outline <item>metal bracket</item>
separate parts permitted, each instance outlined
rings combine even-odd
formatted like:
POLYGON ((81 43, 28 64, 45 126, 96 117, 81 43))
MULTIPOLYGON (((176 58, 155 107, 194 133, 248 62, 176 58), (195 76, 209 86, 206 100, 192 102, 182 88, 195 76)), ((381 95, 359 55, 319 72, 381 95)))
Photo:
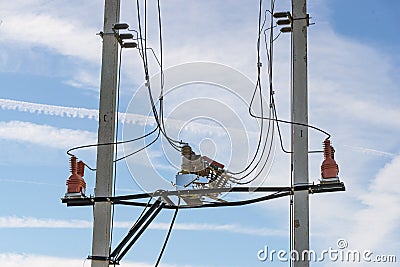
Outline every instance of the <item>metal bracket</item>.
POLYGON ((109 257, 99 256, 90 256, 90 254, 87 258, 87 259, 99 261, 110 261, 110 258, 109 257))
POLYGON ((128 233, 118 245, 110 255, 110 262, 113 264, 118 264, 120 261, 126 254, 143 233, 164 207, 165 203, 160 200, 162 199, 157 199, 155 203, 147 210, 131 228, 128 233))

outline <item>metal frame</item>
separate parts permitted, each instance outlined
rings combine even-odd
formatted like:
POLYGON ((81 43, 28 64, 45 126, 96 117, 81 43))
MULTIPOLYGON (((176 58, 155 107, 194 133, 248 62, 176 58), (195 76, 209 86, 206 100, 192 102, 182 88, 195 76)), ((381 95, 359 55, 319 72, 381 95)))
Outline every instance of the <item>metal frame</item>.
MULTIPOLYGON (((95 197, 72 198, 66 197, 61 200, 69 206, 94 206, 94 218, 92 248, 92 267, 105 267, 112 263, 117 264, 159 213, 163 209, 199 208, 246 205, 290 195, 293 201, 291 221, 293 237, 291 241, 291 247, 300 252, 309 248, 309 194, 338 191, 345 191, 344 183, 338 182, 315 184, 308 184, 308 128, 304 125, 308 125, 307 92, 307 37, 308 15, 306 11, 306 0, 292 0, 292 72, 291 119, 294 123, 291 130, 292 136, 292 179, 290 187, 240 187, 198 190, 156 191, 157 192, 112 197, 114 146, 98 146, 95 197), (110 242, 111 207, 116 204, 151 207, 131 229, 128 234, 110 255, 110 242), (223 192, 276 192, 269 195, 247 200, 232 202, 217 202, 193 206, 187 205, 178 207, 170 200, 169 196, 181 197, 198 195, 203 196, 223 192), (154 204, 133 201, 135 200, 152 197, 159 197, 154 204)), ((100 34, 103 39, 102 66, 100 96, 98 144, 110 143, 114 142, 115 126, 118 50, 118 41, 113 30, 113 25, 119 23, 120 9, 120 0, 105 0, 104 17, 104 33, 100 34)), ((309 267, 309 261, 295 261, 293 267, 309 267)))
MULTIPOLYGON (((286 193, 277 197, 293 195, 297 191, 308 191, 309 194, 341 191, 345 191, 345 186, 343 182, 329 182, 331 183, 309 184, 294 185, 293 187, 243 187, 221 188, 207 189, 185 190, 166 191, 160 190, 149 193, 143 193, 111 197, 95 197, 91 196, 89 197, 71 198, 65 197, 61 199, 63 203, 67 204, 68 207, 77 206, 92 206, 96 203, 101 202, 108 202, 112 204, 116 204, 136 206, 144 206, 148 205, 147 203, 130 201, 128 200, 136 200, 154 197, 184 196, 203 195, 226 192, 239 193, 243 193, 256 192, 260 193, 265 192, 286 193)), ((179 208, 193 208, 219 206, 232 206, 232 203, 239 203, 237 202, 217 202, 213 203, 205 204, 197 206, 187 205, 180 205, 179 208)), ((173 208, 174 210, 177 206, 169 202, 163 207, 167 209, 173 208)), ((244 200, 246 201, 252 201, 251 200, 244 200)), ((149 204, 150 206, 155 204, 149 204)))
POLYGON ((295 185, 291 187, 240 187, 224 188, 168 191, 160 190, 150 193, 144 193, 129 195, 110 197, 92 197, 72 198, 64 197, 61 201, 69 206, 91 206, 97 203, 108 203, 112 205, 144 206, 149 208, 133 225, 127 234, 112 252, 109 257, 89 256, 88 259, 99 261, 106 261, 110 264, 118 264, 160 212, 163 209, 186 209, 205 208, 227 206, 241 206, 292 195, 296 192, 304 192, 308 194, 321 193, 340 191, 345 191, 345 185, 341 182, 329 182, 331 183, 309 184, 305 184, 295 185), (195 206, 187 205, 178 206, 163 199, 169 199, 169 196, 175 196, 179 197, 186 196, 203 196, 208 194, 223 193, 223 192, 242 193, 257 192, 259 193, 276 192, 262 197, 239 201, 231 202, 221 202, 209 203, 195 206), (137 200, 147 198, 158 198, 154 203, 137 202, 137 200))

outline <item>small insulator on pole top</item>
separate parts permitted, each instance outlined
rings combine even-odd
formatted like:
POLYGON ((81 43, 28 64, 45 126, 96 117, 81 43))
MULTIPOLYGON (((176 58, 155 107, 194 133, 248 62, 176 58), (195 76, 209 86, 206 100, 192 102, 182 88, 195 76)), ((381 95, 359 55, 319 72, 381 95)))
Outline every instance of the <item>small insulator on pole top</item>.
POLYGON ((324 161, 322 162, 321 169, 321 175, 323 179, 325 179, 338 178, 339 168, 335 160, 334 159, 334 155, 335 151, 333 147, 332 145, 331 147, 330 140, 326 139, 323 144, 324 146, 324 161))
POLYGON ((125 48, 135 48, 137 47, 137 43, 135 42, 123 42, 122 47, 125 48))
POLYGON ((118 23, 113 25, 113 29, 118 30, 124 30, 129 28, 129 25, 126 23, 118 23))
POLYGON ((290 17, 290 12, 288 11, 286 12, 277 12, 273 14, 273 17, 276 18, 281 18, 290 17))

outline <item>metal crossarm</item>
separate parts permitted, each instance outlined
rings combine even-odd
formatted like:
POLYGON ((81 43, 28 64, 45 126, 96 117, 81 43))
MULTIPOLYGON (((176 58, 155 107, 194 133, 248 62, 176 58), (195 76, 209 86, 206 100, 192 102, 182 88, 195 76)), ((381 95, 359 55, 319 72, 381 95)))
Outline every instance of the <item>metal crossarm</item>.
MULTIPOLYGON (((310 184, 301 184, 290 187, 243 187, 221 188, 208 189, 188 190, 162 191, 157 191, 150 193, 144 193, 132 195, 109 197, 96 197, 74 198, 63 198, 62 202, 67 204, 67 206, 90 206, 97 202, 110 202, 115 205, 118 204, 122 205, 143 206, 147 206, 147 204, 142 202, 135 202, 131 201, 153 197, 162 197, 160 198, 171 196, 198 196, 216 193, 226 192, 239 193, 258 192, 256 193, 268 192, 275 193, 271 195, 259 198, 262 201, 290 195, 297 191, 308 191, 309 194, 341 191, 345 191, 345 185, 341 182, 336 182, 332 183, 310 184)), ((190 208, 209 207, 218 205, 219 206, 236 206, 235 202, 216 202, 207 204, 195 206, 189 206, 181 205, 180 208, 190 208)), ((163 203, 163 208, 174 209, 175 205, 163 203)), ((239 202, 240 203, 249 204, 259 202, 257 201, 248 200, 239 202)), ((150 205, 155 205, 156 203, 150 205)))

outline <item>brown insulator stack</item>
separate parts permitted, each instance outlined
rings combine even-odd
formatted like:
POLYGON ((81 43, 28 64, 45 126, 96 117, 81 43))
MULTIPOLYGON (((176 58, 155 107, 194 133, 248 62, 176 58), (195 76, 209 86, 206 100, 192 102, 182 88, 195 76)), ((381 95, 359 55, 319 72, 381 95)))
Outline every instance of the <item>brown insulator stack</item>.
POLYGON ((85 164, 81 161, 77 162, 77 160, 75 156, 71 156, 70 161, 70 168, 71 174, 69 178, 68 178, 66 182, 67 188, 67 194, 72 193, 80 193, 83 195, 85 194, 86 186, 86 184, 83 178, 84 174, 84 170, 85 164))
POLYGON ((322 162, 321 169, 321 174, 322 178, 326 179, 331 178, 336 178, 338 177, 339 169, 337 164, 335 160, 334 159, 334 154, 335 150, 334 149, 331 145, 329 139, 326 139, 323 144, 324 146, 324 161, 322 162))

